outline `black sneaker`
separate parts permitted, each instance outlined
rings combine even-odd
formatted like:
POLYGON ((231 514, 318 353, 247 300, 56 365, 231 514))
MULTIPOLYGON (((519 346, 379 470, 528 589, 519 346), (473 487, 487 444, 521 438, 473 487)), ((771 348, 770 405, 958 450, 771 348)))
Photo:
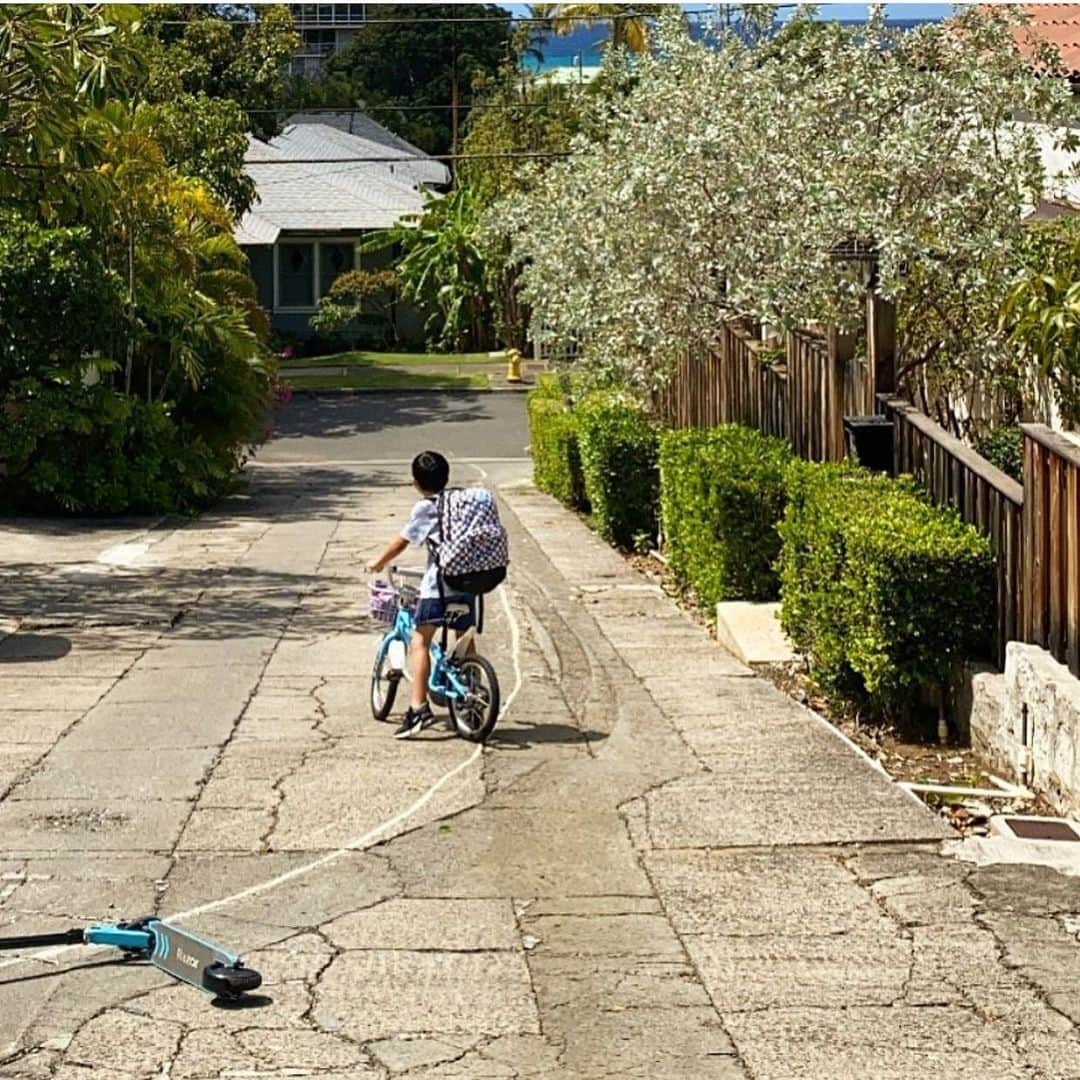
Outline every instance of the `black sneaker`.
POLYGON ((394 737, 401 739, 408 738, 418 733, 435 721, 429 705, 426 704, 419 709, 415 709, 411 707, 407 710, 399 727, 394 733, 394 737))

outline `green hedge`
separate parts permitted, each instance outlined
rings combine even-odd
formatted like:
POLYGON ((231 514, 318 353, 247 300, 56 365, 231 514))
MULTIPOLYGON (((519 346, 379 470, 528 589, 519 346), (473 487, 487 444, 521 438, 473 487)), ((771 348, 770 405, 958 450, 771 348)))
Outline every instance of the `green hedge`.
POLYGON ((160 402, 148 403, 100 384, 89 388, 24 379, 14 384, 0 399, 0 413, 9 423, 0 424, 0 512, 104 514, 190 512, 207 505, 229 489, 239 463, 238 451, 209 443, 190 422, 178 422, 170 407, 160 402))
POLYGON ((914 703, 923 687, 944 680, 954 662, 986 653, 994 601, 993 557, 987 540, 951 512, 930 506, 910 481, 896 481, 842 465, 812 465, 796 461, 787 472, 788 505, 781 526, 781 624, 797 648, 809 658, 815 680, 822 688, 857 699, 867 699, 890 713, 914 703))
POLYGON ((570 508, 586 509, 586 499, 578 439, 577 422, 558 383, 552 380, 542 383, 527 395, 527 403, 534 482, 539 489, 552 495, 570 508))
POLYGON ((693 587, 703 607, 711 611, 717 601, 729 599, 774 600, 780 586, 774 564, 781 544, 776 528, 785 508, 785 471, 793 455, 787 443, 739 425, 726 425, 710 429, 665 432, 661 440, 660 461, 662 481, 661 498, 663 529, 671 569, 680 583, 693 587))
POLYGON ((1001 426, 996 428, 978 443, 976 447, 978 453, 1019 483, 1023 483, 1023 432, 1019 426, 1001 426))
POLYGON ((658 428, 634 399, 617 391, 597 391, 583 398, 575 408, 585 489, 596 531, 608 541, 627 547, 647 550, 655 539, 659 493, 658 454, 658 428))

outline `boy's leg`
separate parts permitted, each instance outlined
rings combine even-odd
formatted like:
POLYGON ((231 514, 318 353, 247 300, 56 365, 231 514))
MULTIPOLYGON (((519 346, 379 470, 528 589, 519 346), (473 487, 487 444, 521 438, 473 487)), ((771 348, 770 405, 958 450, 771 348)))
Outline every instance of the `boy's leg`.
POLYGON ((412 676, 411 704, 404 717, 400 726, 394 733, 395 738, 408 738, 422 730, 434 721, 427 699, 428 683, 431 667, 429 649, 432 638, 437 627, 433 624, 421 624, 415 628, 410 645, 410 668, 412 676))
POLYGON ((430 644, 438 627, 434 624, 422 624, 415 627, 410 647, 410 668, 412 676, 412 696, 411 705, 413 709, 421 709, 428 701, 428 684, 431 669, 430 652, 430 644))

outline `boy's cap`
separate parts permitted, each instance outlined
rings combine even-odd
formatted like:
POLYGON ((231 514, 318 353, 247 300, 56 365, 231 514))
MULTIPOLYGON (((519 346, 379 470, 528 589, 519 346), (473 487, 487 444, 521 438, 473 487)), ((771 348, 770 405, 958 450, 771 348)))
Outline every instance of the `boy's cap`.
POLYGON ((437 494, 445 488, 449 478, 449 464, 446 458, 436 451, 422 451, 415 457, 412 463, 412 475, 415 482, 423 491, 433 494, 437 494))

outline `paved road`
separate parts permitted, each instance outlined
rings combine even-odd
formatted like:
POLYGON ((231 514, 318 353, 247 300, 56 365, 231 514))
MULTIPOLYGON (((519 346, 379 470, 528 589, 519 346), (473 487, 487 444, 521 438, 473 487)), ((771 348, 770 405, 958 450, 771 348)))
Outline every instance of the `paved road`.
POLYGON ((523 458, 528 441, 524 394, 516 392, 458 392, 442 394, 424 393, 295 396, 282 415, 275 438, 257 454, 260 462, 324 461, 329 462, 409 459, 421 449, 439 448, 450 457, 523 458))
MULTIPOLYGON (((251 489, 186 528, 0 530, 8 634, 0 653, 0 926, 24 933, 155 911, 240 950, 266 975, 265 998, 247 1010, 224 1010, 150 969, 80 950, 0 964, 0 1078, 282 1076, 694 1080, 945 1076, 983 1080, 1080 1077, 1080 900, 1075 879, 1027 866, 975 866, 944 853, 945 828, 811 715, 736 663, 572 516, 529 487, 527 464, 457 465, 499 486, 515 552, 512 577, 492 609, 485 647, 500 671, 508 708, 485 754, 439 730, 401 744, 366 711, 366 678, 378 629, 366 618, 358 566, 412 503, 400 466, 327 464, 252 469, 251 489)), ((458 451, 488 458, 487 435, 458 451)))

